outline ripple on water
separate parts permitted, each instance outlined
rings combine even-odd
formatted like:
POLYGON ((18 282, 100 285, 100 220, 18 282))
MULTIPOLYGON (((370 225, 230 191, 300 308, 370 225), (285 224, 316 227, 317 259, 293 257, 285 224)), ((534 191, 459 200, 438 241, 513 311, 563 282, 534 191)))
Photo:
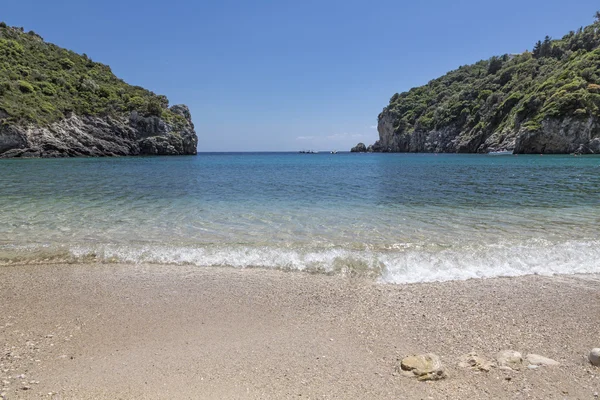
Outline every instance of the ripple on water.
POLYGON ((600 216, 599 157, 489 157, 477 155, 414 155, 392 154, 360 155, 348 154, 307 156, 294 154, 209 154, 196 157, 38 160, 0 160, 0 263, 67 260, 74 263, 83 260, 137 262, 189 263, 201 266, 212 265, 272 268, 340 273, 366 271, 386 282, 407 282, 536 273, 600 272, 597 253, 600 216))

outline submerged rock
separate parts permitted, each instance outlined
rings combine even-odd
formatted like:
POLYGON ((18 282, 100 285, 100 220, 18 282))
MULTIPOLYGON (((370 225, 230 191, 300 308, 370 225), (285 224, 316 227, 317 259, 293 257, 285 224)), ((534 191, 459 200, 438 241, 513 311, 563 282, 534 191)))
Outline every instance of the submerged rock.
POLYGON ((561 364, 560 363, 552 359, 544 357, 540 355, 532 354, 528 354, 526 357, 527 362, 531 365, 538 366, 558 366, 561 364))
POLYGON ((415 355, 404 358, 401 362, 400 369, 408 373, 407 376, 415 376, 418 380, 422 381, 437 380, 445 378, 447 376, 440 359, 436 354, 428 353, 427 354, 415 355))
POLYGON ((468 368, 481 371, 489 372, 494 365, 494 363, 484 358, 480 357, 475 353, 470 353, 470 354, 463 356, 459 364, 459 368, 468 368))
POLYGON ((592 349, 588 357, 588 358, 592 365, 599 366, 600 368, 600 348, 594 348, 596 349, 592 349))
POLYGON ((496 357, 498 365, 498 367, 503 369, 520 370, 522 366, 523 359, 521 353, 511 350, 505 350, 498 353, 496 357))

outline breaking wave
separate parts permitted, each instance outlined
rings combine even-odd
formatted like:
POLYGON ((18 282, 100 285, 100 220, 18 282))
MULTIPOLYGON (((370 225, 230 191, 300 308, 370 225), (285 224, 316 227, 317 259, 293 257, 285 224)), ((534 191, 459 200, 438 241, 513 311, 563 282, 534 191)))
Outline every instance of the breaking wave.
POLYGON ((380 282, 397 284, 516 276, 535 274, 546 275, 586 273, 600 273, 600 241, 569 241, 558 243, 538 239, 522 243, 513 243, 455 246, 442 246, 410 244, 392 245, 377 249, 319 248, 301 248, 261 247, 226 245, 210 245, 195 247, 137 245, 113 245, 107 244, 60 246, 43 245, 17 246, 0 246, 0 265, 63 263, 144 263, 178 265, 194 265, 200 267, 258 268, 333 274, 367 276, 380 282))

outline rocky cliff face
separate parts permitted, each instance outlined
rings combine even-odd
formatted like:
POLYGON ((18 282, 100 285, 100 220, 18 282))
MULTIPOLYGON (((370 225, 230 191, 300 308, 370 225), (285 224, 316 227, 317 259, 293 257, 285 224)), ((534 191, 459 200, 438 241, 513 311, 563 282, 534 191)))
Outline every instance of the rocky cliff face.
POLYGON ((534 132, 521 132, 517 135, 514 149, 515 153, 543 153, 552 154, 567 153, 600 154, 600 121, 596 118, 592 117, 584 118, 571 118, 548 120, 542 122, 542 129, 534 132))
POLYGON ((45 127, 36 126, 0 125, 0 158, 27 157, 57 157, 102 156, 155 155, 196 155, 197 138, 188 108, 182 104, 169 108, 172 113, 180 117, 172 121, 166 121, 156 116, 143 116, 134 111, 128 117, 98 117, 73 115, 45 127))
POLYGON ((395 127, 396 118, 385 111, 379 117, 378 126, 379 140, 367 149, 368 151, 381 152, 413 152, 436 153, 484 153, 501 150, 512 150, 518 154, 566 154, 570 153, 593 154, 600 153, 600 120, 594 116, 578 117, 566 117, 559 119, 548 119, 543 121, 540 129, 532 131, 527 129, 509 130, 487 134, 482 131, 463 132, 458 126, 452 125, 428 131, 416 128, 411 132, 407 132, 400 127, 395 127))

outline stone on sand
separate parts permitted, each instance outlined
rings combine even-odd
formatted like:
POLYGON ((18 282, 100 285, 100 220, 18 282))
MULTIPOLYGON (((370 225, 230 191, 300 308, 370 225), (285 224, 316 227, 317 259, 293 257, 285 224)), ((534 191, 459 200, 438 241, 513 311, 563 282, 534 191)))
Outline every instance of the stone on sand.
POLYGON ((446 373, 439 357, 435 354, 431 353, 426 353, 428 354, 415 355, 404 358, 401 362, 401 370, 409 373, 408 375, 411 376, 410 373, 414 376, 421 381, 438 380, 446 377, 446 373))
POLYGON ((489 372, 492 367, 493 367, 493 363, 490 361, 477 355, 476 353, 470 353, 467 355, 463 356, 458 364, 460 368, 468 368, 481 371, 489 372))
POLYGON ((552 359, 535 354, 528 354, 526 357, 527 362, 531 365, 540 366, 558 366, 561 364, 560 363, 552 359))
POLYGON ((588 357, 588 358, 592 365, 599 366, 600 366, 600 348, 594 348, 596 349, 592 349, 588 357))
POLYGON ((522 361, 523 361, 521 353, 511 350, 505 350, 499 352, 496 357, 499 368, 503 369, 520 370, 522 366, 522 361))

